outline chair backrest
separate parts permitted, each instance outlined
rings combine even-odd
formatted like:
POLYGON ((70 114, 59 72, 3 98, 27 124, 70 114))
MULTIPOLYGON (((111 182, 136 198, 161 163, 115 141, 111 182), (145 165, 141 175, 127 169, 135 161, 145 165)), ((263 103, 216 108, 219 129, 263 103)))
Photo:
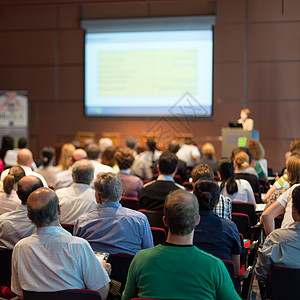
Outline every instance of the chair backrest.
POLYGON ((139 202, 138 203, 138 198, 130 197, 122 197, 120 201, 120 204, 124 207, 129 208, 134 210, 138 210, 138 206, 139 202))
POLYGON ((115 281, 121 282, 121 287, 119 291, 121 294, 123 290, 124 290, 127 277, 128 270, 131 262, 134 257, 134 255, 119 253, 121 254, 111 254, 108 258, 107 262, 111 264, 112 270, 110 277, 113 280, 117 280, 115 281))
POLYGON ((237 226, 239 233, 240 233, 245 237, 243 238, 251 239, 251 231, 250 222, 249 218, 247 214, 239 213, 232 213, 232 220, 237 226))
POLYGON ((235 267, 233 261, 227 260, 222 260, 227 270, 234 285, 237 292, 239 289, 239 282, 236 276, 235 275, 235 267))
POLYGON ((101 296, 100 295, 97 291, 87 290, 78 289, 78 290, 74 289, 76 290, 67 290, 55 292, 45 292, 23 291, 24 299, 25 300, 77 300, 101 300, 101 296))
POLYGON ((174 181, 179 184, 182 184, 182 180, 181 175, 177 174, 175 174, 174 177, 174 181))
POLYGON ((271 300, 292 299, 300 299, 300 291, 299 287, 300 279, 300 269, 296 269, 277 267, 272 267, 269 282, 267 290, 267 298, 271 300))
POLYGON ((164 243, 166 240, 166 232, 163 228, 151 227, 151 230, 153 238, 154 246, 158 245, 159 244, 164 243))
POLYGON ((73 235, 73 231, 74 225, 68 224, 61 224, 62 227, 73 235))
POLYGON ((281 228, 281 225, 283 220, 283 216, 281 215, 279 216, 278 216, 274 219, 275 229, 281 228))
POLYGON ((183 182, 182 184, 185 188, 186 189, 190 191, 194 190, 193 189, 193 184, 192 183, 187 181, 188 182, 183 182))
POLYGON ((141 212, 144 214, 145 214, 148 219, 150 226, 151 227, 155 227, 162 228, 166 230, 168 230, 167 229, 162 220, 162 218, 164 214, 162 211, 156 211, 141 209, 137 210, 141 212))
POLYGON ((0 248, 0 286, 2 285, 10 288, 11 282, 11 263, 12 249, 10 249, 0 248))
POLYGON ((236 201, 232 201, 232 212, 237 213, 243 213, 248 215, 249 217, 250 225, 253 226, 257 223, 257 217, 254 205, 253 203, 242 202, 236 201))

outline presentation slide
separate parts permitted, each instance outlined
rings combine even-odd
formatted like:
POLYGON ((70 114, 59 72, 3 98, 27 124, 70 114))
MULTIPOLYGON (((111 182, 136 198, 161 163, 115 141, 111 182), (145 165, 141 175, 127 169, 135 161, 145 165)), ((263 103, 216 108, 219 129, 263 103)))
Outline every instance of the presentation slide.
MULTIPOLYGON (((85 49, 85 111, 87 116, 171 116, 174 112, 174 107, 180 108, 189 106, 196 108, 198 117, 210 117, 212 113, 212 93, 213 39, 212 30, 178 30, 176 31, 125 32, 107 33, 87 33, 85 49)), ((183 115, 194 114, 188 109, 180 109, 183 115)))

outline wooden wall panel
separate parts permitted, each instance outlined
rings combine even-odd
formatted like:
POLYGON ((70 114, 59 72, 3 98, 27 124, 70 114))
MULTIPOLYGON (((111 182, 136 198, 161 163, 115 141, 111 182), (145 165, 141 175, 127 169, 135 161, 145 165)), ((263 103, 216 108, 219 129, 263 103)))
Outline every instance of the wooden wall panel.
POLYGON ((237 0, 219 0, 216 2, 217 10, 217 24, 226 23, 243 23, 245 19, 245 12, 244 14, 245 8, 245 1, 237 0))
POLYGON ((248 2, 248 18, 249 22, 255 22, 278 21, 299 20, 300 16, 300 0, 262 0, 264 1, 258 0, 252 0, 248 2), (283 11, 282 8, 282 3, 283 5, 283 11))
POLYGON ((299 36, 300 34, 300 23, 292 22, 287 23, 279 23, 275 24, 271 23, 257 24, 250 24, 248 28, 248 60, 300 60, 299 36))
POLYGON ((248 64, 248 99, 270 99, 274 100, 279 99, 298 99, 299 101, 300 89, 299 81, 300 75, 300 62, 281 62, 259 63, 254 63, 248 64))
POLYGON ((60 89, 60 100, 63 101, 74 101, 79 102, 77 101, 83 102, 84 92, 84 88, 83 84, 84 78, 84 72, 83 67, 84 66, 81 65, 77 66, 61 66, 60 69, 59 81, 60 89))
POLYGON ((80 13, 81 9, 79 5, 68 6, 62 5, 63 6, 59 6, 59 14, 58 19, 59 27, 62 28, 70 28, 74 29, 75 28, 79 28, 80 24, 80 13))

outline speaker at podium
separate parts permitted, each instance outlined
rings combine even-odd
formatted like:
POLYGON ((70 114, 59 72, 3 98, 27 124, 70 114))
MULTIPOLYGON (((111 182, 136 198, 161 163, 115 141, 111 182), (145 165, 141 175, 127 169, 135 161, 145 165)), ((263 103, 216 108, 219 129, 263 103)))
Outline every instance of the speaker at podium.
POLYGON ((257 130, 243 130, 245 129, 238 127, 227 128, 229 127, 225 128, 222 128, 222 157, 229 157, 232 150, 237 147, 247 147, 249 140, 253 139, 259 141, 259 131, 257 130))

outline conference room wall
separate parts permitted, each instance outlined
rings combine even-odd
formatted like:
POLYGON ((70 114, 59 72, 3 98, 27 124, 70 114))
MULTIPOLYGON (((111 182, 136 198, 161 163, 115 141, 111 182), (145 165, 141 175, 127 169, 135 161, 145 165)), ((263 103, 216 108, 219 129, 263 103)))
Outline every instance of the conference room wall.
POLYGON ((104 131, 120 132, 122 143, 128 134, 138 137, 148 131, 154 131, 162 136, 161 145, 175 134, 191 132, 196 142, 200 144, 210 140, 216 148, 218 158, 221 154, 221 128, 226 127, 229 120, 236 120, 244 103, 244 70, 245 20, 247 15, 247 75, 246 86, 247 104, 255 121, 255 128, 260 131, 261 140, 266 150, 269 165, 278 170, 284 166, 283 153, 288 150, 290 140, 299 136, 300 54, 299 26, 300 12, 300 2, 296 0, 285 0, 282 7, 282 0, 253 0, 249 1, 233 0, 216 0, 130 1, 100 1, 52 0, 49 6, 49 1, 37 0, 2 0, 0 10, 0 39, 2 45, 0 59, 0 90, 27 90, 30 104, 30 145, 36 157, 43 146, 60 142, 67 142, 73 139, 77 131, 94 131, 99 138, 104 131), (134 119, 103 119, 85 118, 83 114, 84 80, 84 33, 80 27, 80 19, 95 19, 207 15, 216 14, 216 21, 214 41, 214 118, 207 120, 198 120, 134 119))

